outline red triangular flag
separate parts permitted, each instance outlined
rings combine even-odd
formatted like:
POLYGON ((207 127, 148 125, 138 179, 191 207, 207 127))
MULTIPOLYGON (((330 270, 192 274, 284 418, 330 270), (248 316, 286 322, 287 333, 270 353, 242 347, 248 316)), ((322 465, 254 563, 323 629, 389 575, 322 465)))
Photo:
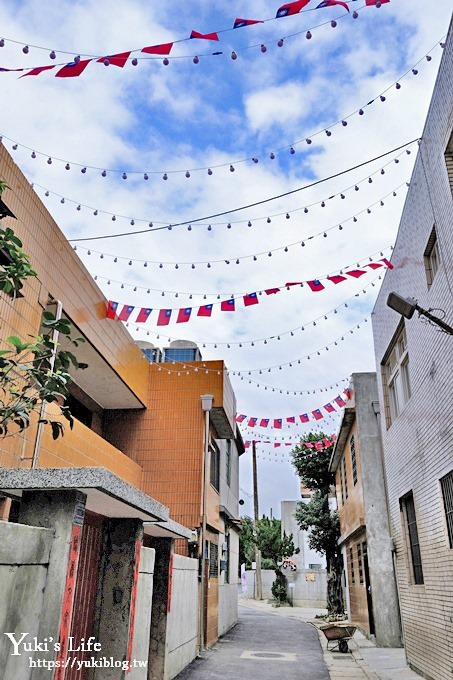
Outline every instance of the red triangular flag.
POLYGON ((163 55, 169 55, 173 47, 173 43, 166 43, 164 44, 156 45, 152 46, 148 46, 141 49, 141 52, 150 54, 163 55))
POLYGON ((21 78, 27 76, 35 76, 40 74, 41 72, 55 68, 55 66, 51 65, 50 66, 46 66, 36 67, 32 69, 26 73, 19 77, 21 78))
POLYGON ((92 60, 91 58, 86 60, 82 60, 71 62, 62 67, 55 75, 55 77, 76 77, 80 75, 85 69, 92 60))
POLYGON ((199 33, 198 31, 192 30, 190 37, 192 39, 196 38, 197 39, 204 39, 208 40, 217 41, 219 40, 218 34, 216 32, 205 34, 199 33))
POLYGON ((296 14, 300 12, 309 2, 311 0, 300 0, 298 1, 286 3, 278 9, 276 14, 276 18, 280 18, 296 14))
POLYGON ((260 20, 255 20, 236 18, 234 22, 233 28, 236 29, 242 27, 260 23, 264 23, 264 21, 260 20))
POLYGON ((97 59, 97 62, 103 63, 108 61, 108 65, 113 65, 118 67, 123 68, 127 62, 128 58, 130 57, 131 51, 127 52, 119 53, 118 54, 106 56, 97 59))

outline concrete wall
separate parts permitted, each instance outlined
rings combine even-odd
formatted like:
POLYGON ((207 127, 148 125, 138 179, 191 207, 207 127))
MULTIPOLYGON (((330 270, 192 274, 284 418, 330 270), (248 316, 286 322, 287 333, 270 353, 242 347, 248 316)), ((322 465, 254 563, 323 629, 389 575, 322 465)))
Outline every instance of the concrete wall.
POLYGON ((53 538, 53 530, 0 522, 0 581, 1 585, 0 604, 0 680, 29 680, 32 671, 28 657, 34 657, 33 653, 25 653, 13 656, 14 648, 10 639, 3 634, 12 633, 18 641, 24 632, 28 634, 24 641, 29 641, 39 636, 39 626, 44 597, 49 559, 53 538))
MULTIPOLYGON (((390 424, 386 419, 388 406, 382 382, 379 378, 379 399, 382 409, 382 433, 390 511, 391 530, 396 548, 396 561, 405 648, 409 663, 428 677, 438 680, 450 680, 453 663, 453 551, 449 545, 440 479, 453 469, 453 353, 452 338, 425 323, 415 315, 411 320, 405 320, 409 361, 411 397, 398 417, 390 424), (409 567, 411 563, 398 500, 411 490, 413 494, 420 546, 424 583, 419 585, 413 583, 409 567)), ((453 203, 444 154, 453 130, 453 35, 450 29, 401 221, 392 259, 395 268, 386 273, 373 313, 373 330, 377 372, 380 377, 381 363, 402 317, 385 305, 389 291, 417 298, 423 308, 437 308, 445 311, 445 320, 452 325, 453 203), (440 256, 439 268, 431 286, 427 285, 423 256, 434 223, 436 227, 440 256)))
MULTIPOLYGON (((310 564, 319 564, 323 570, 326 566, 326 561, 324 556, 311 549, 308 544, 310 532, 302 531, 299 527, 295 518, 296 509, 298 501, 281 501, 281 513, 282 531, 285 531, 287 535, 292 534, 295 547, 300 549, 300 552, 291 558, 296 562, 298 569, 308 569, 310 564)), ((302 498, 300 502, 309 502, 309 500, 305 501, 302 498)))
MULTIPOLYGON (((316 608, 325 608, 327 595, 326 574, 325 570, 299 570, 295 572, 288 570, 284 570, 288 580, 288 598, 294 606, 316 608)), ((275 577, 275 572, 272 570, 262 570, 262 581, 263 599, 272 599, 271 587, 275 577)), ((242 592, 242 597, 246 599, 254 599, 255 595, 255 571, 245 571, 246 577, 247 588, 246 592, 242 592)))
POLYGON ((171 680, 196 657, 198 649, 198 560, 175 554, 173 560, 172 595, 167 620, 167 646, 166 677, 171 680))
MULTIPOLYGON (((223 635, 237 623, 238 615, 238 583, 239 579, 238 575, 239 563, 239 536, 236 530, 231 526, 229 536, 229 577, 227 583, 224 570, 220 572, 219 583, 219 603, 218 632, 219 636, 223 635)), ((223 534, 220 538, 221 543, 226 540, 223 534)))

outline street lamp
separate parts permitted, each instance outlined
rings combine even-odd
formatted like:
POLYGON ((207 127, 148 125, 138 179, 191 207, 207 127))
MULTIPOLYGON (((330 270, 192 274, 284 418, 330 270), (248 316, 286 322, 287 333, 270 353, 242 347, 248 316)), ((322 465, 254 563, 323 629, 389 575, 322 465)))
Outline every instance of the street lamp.
POLYGON ((387 305, 392 309, 408 319, 411 319, 415 311, 429 319, 432 322, 440 327, 445 332, 453 336, 453 327, 449 325, 442 320, 431 313, 430 310, 426 310, 419 306, 416 299, 412 298, 405 298, 394 292, 390 292, 387 299, 387 305))
POLYGON ((213 403, 214 399, 213 395, 205 394, 201 396, 201 406, 205 416, 204 450, 202 488, 202 515, 201 544, 201 590, 199 619, 200 641, 200 649, 205 649, 205 636, 204 613, 206 602, 207 591, 206 584, 206 571, 205 548, 207 520, 207 477, 209 449, 209 416, 213 403))

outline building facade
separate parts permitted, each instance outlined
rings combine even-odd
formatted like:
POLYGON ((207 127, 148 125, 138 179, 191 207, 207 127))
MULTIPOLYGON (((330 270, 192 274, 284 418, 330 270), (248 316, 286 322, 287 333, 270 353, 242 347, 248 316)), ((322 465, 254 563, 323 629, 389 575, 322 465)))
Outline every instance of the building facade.
POLYGON ((405 648, 409 663, 426 677, 441 680, 450 679, 453 663, 453 427, 453 338, 415 314, 412 319, 404 318, 387 306, 388 294, 394 292, 406 298, 415 298, 420 306, 453 325, 453 200, 453 32, 450 26, 443 55, 399 228, 392 259, 394 269, 386 273, 373 313, 373 330, 381 416, 381 425, 392 537, 395 544, 396 565, 405 648))
POLYGON ((378 397, 375 373, 357 373, 352 375, 347 400, 329 467, 336 476, 336 493, 340 527, 340 541, 344 565, 346 602, 349 620, 369 636, 373 636, 379 646, 396 647, 401 646, 401 632, 396 583, 393 565, 393 554, 386 499, 381 442, 378 419, 378 397))

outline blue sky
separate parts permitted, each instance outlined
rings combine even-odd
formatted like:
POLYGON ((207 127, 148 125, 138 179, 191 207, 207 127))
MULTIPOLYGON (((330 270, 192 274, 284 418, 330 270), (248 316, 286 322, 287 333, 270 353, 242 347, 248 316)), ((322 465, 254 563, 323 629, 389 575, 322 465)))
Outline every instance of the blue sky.
MULTIPOLYGON (((92 62, 78 79, 54 79, 52 71, 21 79, 3 72, 1 130, 6 145, 68 238, 104 236, 147 226, 190 220, 270 199, 365 162, 421 135, 442 51, 438 44, 449 29, 451 2, 440 0, 433 6, 409 0, 394 0, 378 9, 354 0, 349 5, 360 14, 355 20, 340 7, 317 10, 314 1, 299 15, 222 33, 219 42, 192 40, 176 44, 167 67, 158 59, 147 59, 121 69, 92 62), (112 170, 105 178, 90 166, 112 170), (213 51, 223 51, 223 55, 202 57, 213 51), (84 175, 76 164, 89 166, 84 175)), ((220 313, 217 298, 256 292, 294 280, 309 280, 387 255, 395 237, 416 150, 413 144, 411 156, 402 151, 316 186, 255 207, 198 224, 127 237, 80 243, 77 252, 108 298, 139 307, 174 308, 215 303, 212 319, 195 318, 185 325, 172 322, 163 333, 155 326, 156 313, 144 327, 129 325, 132 336, 162 346, 179 337, 200 343, 204 359, 223 358, 230 370, 240 413, 270 419, 308 412, 331 400, 345 387, 351 372, 375 370, 369 315, 379 286, 378 271, 313 294, 306 286, 259 298, 261 304, 245 309, 239 298, 235 314, 220 313)), ((85 54, 101 56, 188 37, 193 29, 204 33, 231 27, 234 18, 272 19, 279 5, 268 0, 224 2, 220 8, 207 1, 154 3, 137 0, 120 3, 103 0, 40 2, 3 1, 1 66, 11 68, 50 65, 49 50, 57 51, 57 64, 85 54)), ((297 482, 287 458, 288 447, 259 444, 261 510, 279 515, 279 500, 297 498, 297 482)), ((240 467, 245 512, 251 512, 251 462, 247 453, 240 467)), ((268 432, 270 441, 291 441, 311 429, 313 425, 268 432)), ((336 432, 338 414, 321 422, 324 432, 336 432)), ((243 429, 246 440, 254 433, 243 429)))

